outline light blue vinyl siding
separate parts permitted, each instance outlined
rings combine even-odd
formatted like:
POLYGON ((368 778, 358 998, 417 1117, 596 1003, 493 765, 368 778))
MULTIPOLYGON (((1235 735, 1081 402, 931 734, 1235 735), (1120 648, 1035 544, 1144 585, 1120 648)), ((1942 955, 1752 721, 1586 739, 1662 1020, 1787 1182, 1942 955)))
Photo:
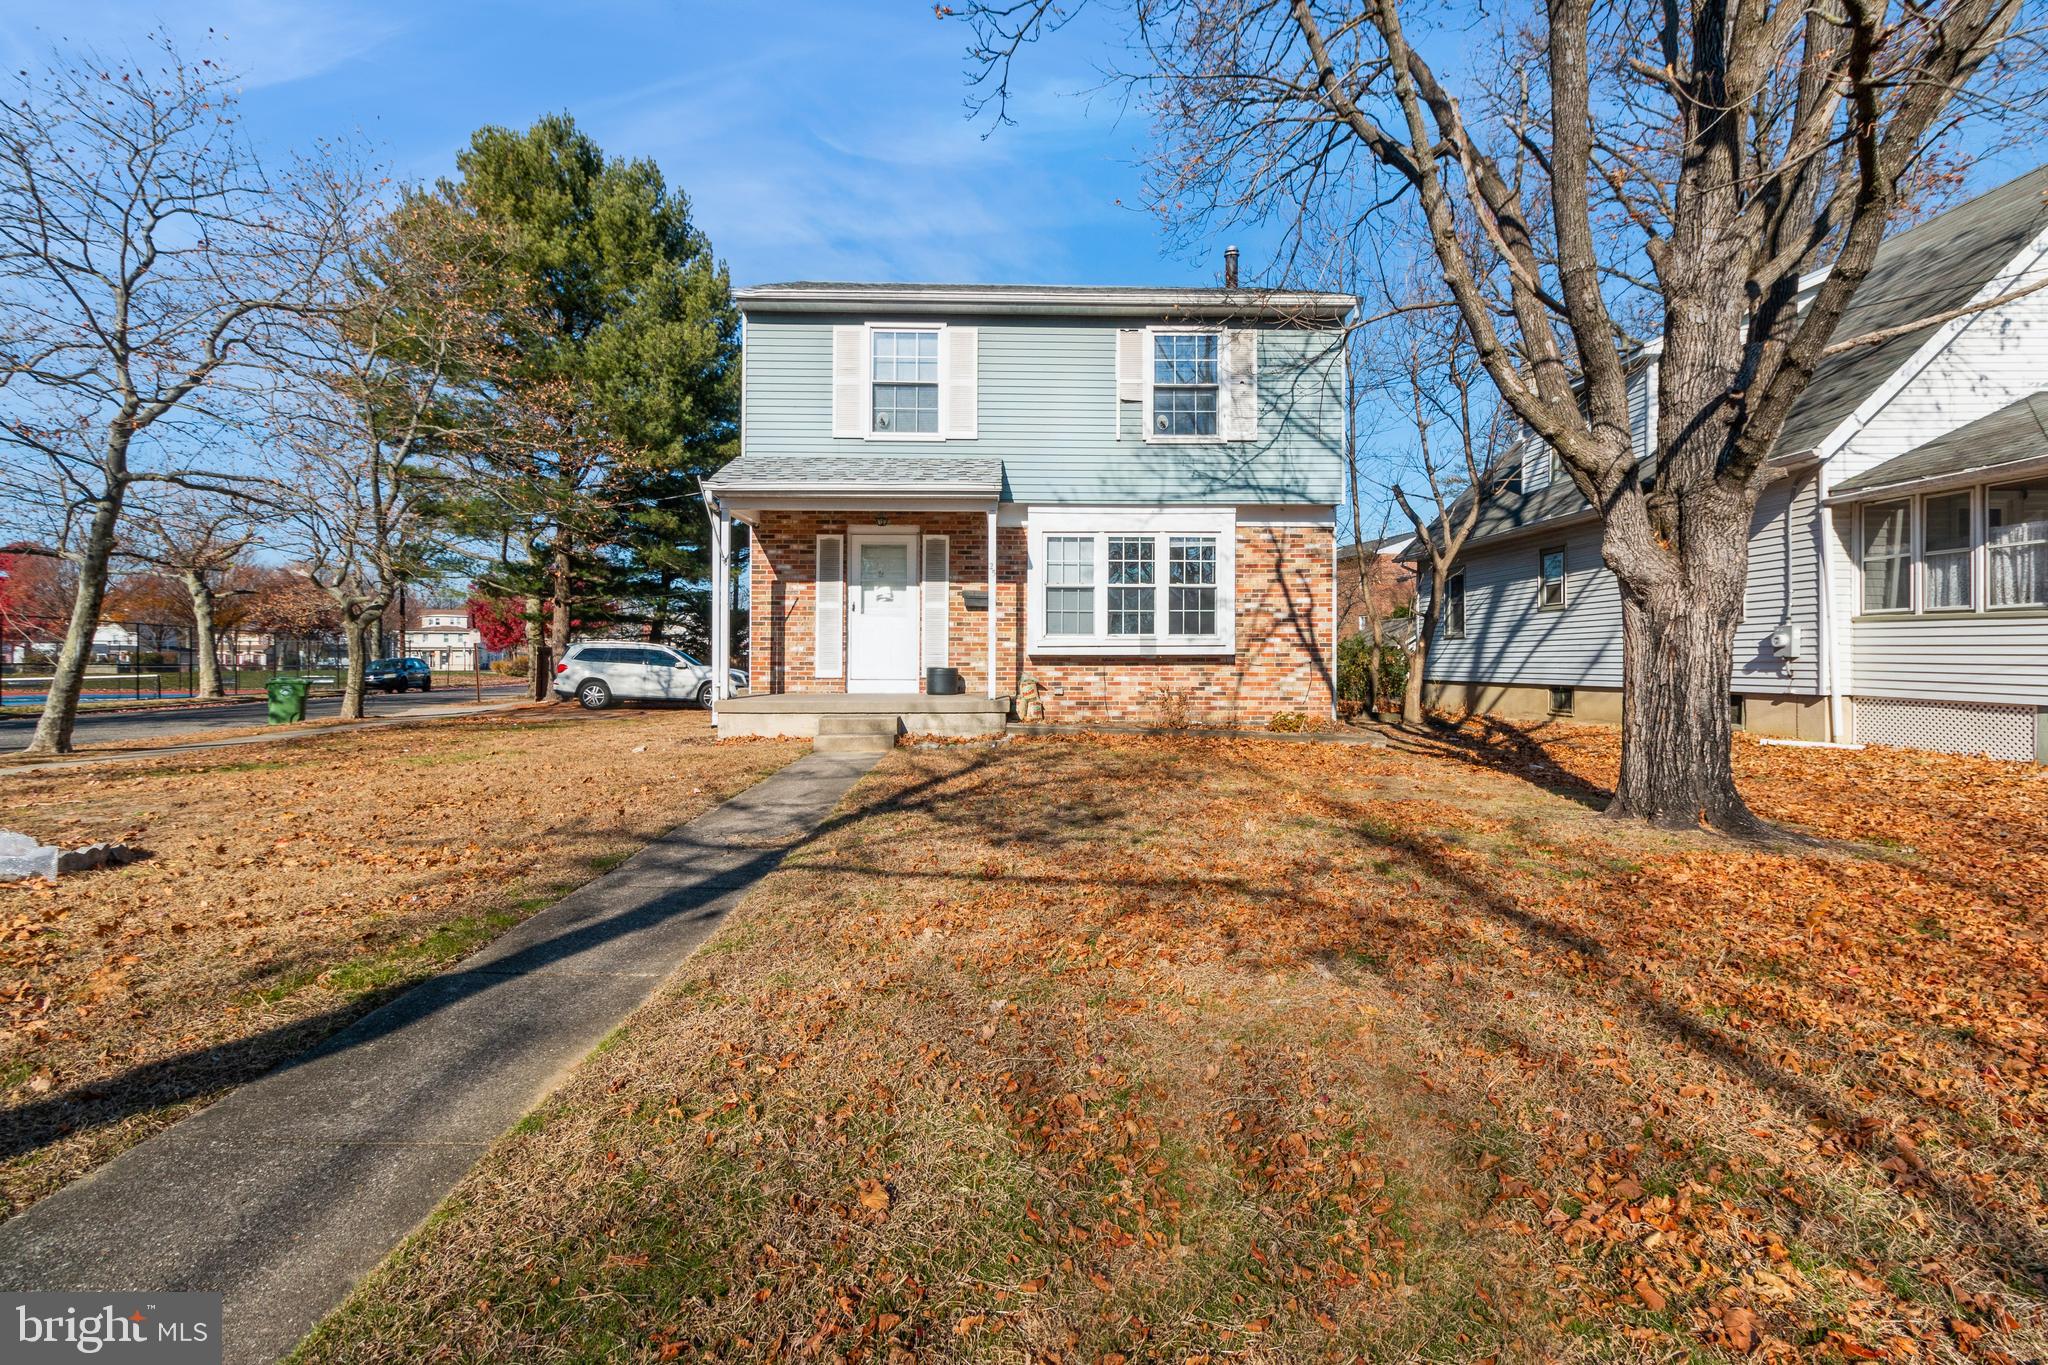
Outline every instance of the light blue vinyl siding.
MULTIPOLYGON (((1618 688, 1622 685, 1622 627, 1619 585, 1601 560, 1598 523, 1583 523, 1547 534, 1535 533, 1472 551, 1464 557, 1467 629, 1464 638, 1435 640, 1426 672, 1432 681, 1487 682, 1507 685, 1618 688), (1561 545, 1567 550, 1566 607, 1561 611, 1538 610, 1540 550, 1561 545)), ((1752 526, 1743 619, 1736 629, 1730 690, 1757 695, 1812 694, 1818 692, 1819 624, 1819 553, 1814 475, 1808 473, 1774 484, 1761 495, 1752 526), (1784 623, 1801 628, 1801 658, 1782 661, 1766 641, 1784 623)))
POLYGON ((866 317, 749 313, 746 322, 745 454, 799 457, 853 453, 865 457, 995 456, 1004 462, 1006 500, 1029 503, 1097 503, 1336 504, 1343 496, 1340 333, 1274 329, 1261 331, 1259 362, 1260 425, 1256 442, 1147 445, 1140 436, 1140 404, 1118 402, 1116 376, 1117 320, 948 316, 949 325, 978 327, 978 438, 936 443, 832 437, 832 326, 870 321, 866 317))

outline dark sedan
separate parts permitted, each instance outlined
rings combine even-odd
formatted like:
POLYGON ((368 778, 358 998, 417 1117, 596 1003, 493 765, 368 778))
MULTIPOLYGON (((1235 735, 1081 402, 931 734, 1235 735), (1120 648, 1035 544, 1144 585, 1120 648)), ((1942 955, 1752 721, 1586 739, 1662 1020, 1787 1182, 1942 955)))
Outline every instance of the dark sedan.
POLYGON ((431 673, 425 659, 408 657, 379 659, 371 662, 366 668, 364 676, 365 687, 391 693, 416 689, 423 692, 432 691, 431 673))

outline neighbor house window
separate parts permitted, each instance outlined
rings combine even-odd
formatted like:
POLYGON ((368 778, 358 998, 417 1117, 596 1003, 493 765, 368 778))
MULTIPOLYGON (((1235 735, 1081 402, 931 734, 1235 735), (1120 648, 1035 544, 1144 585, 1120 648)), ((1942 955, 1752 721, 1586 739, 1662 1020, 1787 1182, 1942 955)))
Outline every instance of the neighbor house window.
POLYGON ((2048 482, 1988 488, 1986 495, 1986 533, 1988 561, 1989 605, 1994 608, 2048 605, 2048 482))
POLYGON ((1967 491, 1927 497, 1923 506, 1923 607, 1928 610, 1969 610, 1972 605, 1971 567, 1972 533, 1972 495, 1967 491))
POLYGON ((1466 629, 1465 594, 1465 575, 1460 572, 1450 576, 1446 582, 1443 632, 1446 638, 1457 639, 1464 637, 1466 629))
POLYGON ((1565 575, 1566 553, 1564 548, 1558 547, 1540 551, 1540 579, 1539 608, 1545 610, 1561 610, 1565 604, 1565 575))
POLYGON ((1094 629, 1094 584, 1093 561, 1095 538, 1091 536, 1051 536, 1046 539, 1045 614, 1045 634, 1050 635, 1090 635, 1094 629))
POLYGON ((1107 543, 1108 587, 1108 631, 1110 635, 1141 636, 1154 634, 1155 608, 1155 544, 1152 536, 1110 536, 1107 543))
POLYGON ((1217 603, 1217 554, 1215 536, 1176 536, 1169 540, 1169 597, 1168 601, 1169 633, 1178 636, 1207 636, 1215 634, 1217 603))
POLYGON ((938 430, 938 333, 934 330, 875 330, 871 335, 871 386, 873 431, 877 434, 936 434, 938 430))
POLYGON ((1154 333, 1152 407, 1154 435, 1169 437, 1210 437, 1216 435, 1219 386, 1219 333, 1214 332, 1154 333))
POLYGON ((1863 612, 1870 613, 1910 610, 1910 501, 1869 504, 1863 511, 1862 536, 1863 612))

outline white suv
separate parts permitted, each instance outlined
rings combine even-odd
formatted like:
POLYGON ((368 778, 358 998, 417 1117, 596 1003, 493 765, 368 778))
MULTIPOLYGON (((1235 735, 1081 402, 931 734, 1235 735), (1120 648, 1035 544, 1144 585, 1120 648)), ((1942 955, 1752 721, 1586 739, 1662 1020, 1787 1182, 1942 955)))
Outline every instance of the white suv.
MULTIPOLYGON (((710 699, 710 668, 680 651, 663 646, 634 641, 588 641, 574 644, 557 664, 552 690, 560 696, 574 696, 585 709, 603 709, 618 700, 653 700, 686 701, 708 706, 710 699)), ((734 691, 745 689, 745 676, 737 669, 731 671, 734 691)))

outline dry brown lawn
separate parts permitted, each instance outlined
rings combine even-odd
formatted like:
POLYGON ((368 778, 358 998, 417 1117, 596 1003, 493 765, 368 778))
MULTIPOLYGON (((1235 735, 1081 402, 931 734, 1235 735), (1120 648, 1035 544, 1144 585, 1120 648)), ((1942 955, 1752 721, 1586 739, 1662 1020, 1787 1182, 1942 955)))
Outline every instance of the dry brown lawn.
POLYGON ((2044 1355, 2044 917, 2048 901, 2048 782, 2033 768, 1926 756, 1737 747, 1745 787, 1760 809, 1834 843, 1764 848, 1618 828, 1593 812, 1616 759, 1612 734, 1586 727, 1477 731, 1385 751, 1274 743, 1125 738, 901 750, 856 789, 849 808, 767 880, 620 1036, 494 1152, 423 1231, 302 1349, 304 1361, 755 1359, 1082 1361, 1847 1358, 2011 1360, 2044 1355))
POLYGON ((12 1213, 477 947, 671 827, 722 801, 798 755, 802 746, 773 742, 717 744, 701 712, 582 713, 554 709, 326 735, 281 744, 0 778, 0 825, 70 846, 120 838, 151 849, 149 861, 58 882, 0 884, 0 1192, 12 1213))

